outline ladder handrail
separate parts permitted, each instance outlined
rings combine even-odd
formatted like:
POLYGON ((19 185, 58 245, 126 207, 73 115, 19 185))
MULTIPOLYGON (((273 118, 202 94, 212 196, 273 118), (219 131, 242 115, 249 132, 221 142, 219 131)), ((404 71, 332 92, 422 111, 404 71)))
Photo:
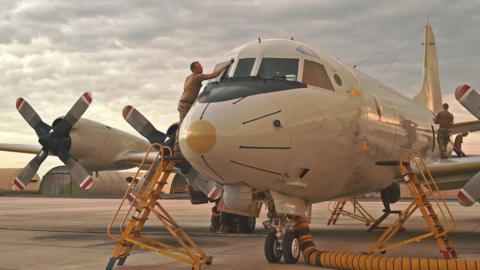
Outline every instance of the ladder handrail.
MULTIPOLYGON (((450 209, 444 197, 440 194, 440 190, 434 178, 426 165, 424 160, 421 154, 417 151, 409 149, 404 149, 408 154, 409 164, 414 164, 418 170, 418 174, 422 177, 423 181, 435 203, 435 204, 440 212, 445 223, 447 224, 448 228, 443 231, 440 236, 444 235, 454 230, 456 226, 456 222, 450 209)), ((403 163, 404 158, 403 155, 403 151, 401 151, 400 158, 400 171, 402 174, 402 167, 404 171, 408 171, 403 163)))
MULTIPOLYGON (((110 221, 107 228, 107 235, 112 239, 118 241, 121 239, 113 234, 112 229, 119 214, 129 195, 133 192, 134 182, 138 177, 148 158, 148 157, 153 150, 157 150, 158 151, 153 162, 149 166, 146 173, 142 177, 141 185, 139 190, 133 194, 137 196, 144 187, 143 183, 145 182, 146 178, 150 173, 159 159, 160 157, 160 162, 159 166, 164 166, 164 157, 165 149, 169 151, 170 155, 172 152, 172 148, 156 143, 150 145, 146 152, 146 153, 141 162, 136 173, 133 181, 129 184, 127 189, 120 203, 110 221)), ((121 223, 120 228, 120 234, 122 234, 124 225, 134 206, 132 202, 124 217, 121 223)), ((135 186, 136 186, 141 183, 136 183, 135 186)))

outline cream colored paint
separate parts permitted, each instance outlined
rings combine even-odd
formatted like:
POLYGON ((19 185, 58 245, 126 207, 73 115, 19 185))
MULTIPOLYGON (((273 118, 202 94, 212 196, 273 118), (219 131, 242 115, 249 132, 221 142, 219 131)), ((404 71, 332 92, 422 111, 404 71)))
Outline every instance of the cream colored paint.
POLYGON ((195 103, 183 123, 180 132, 180 147, 185 157, 196 169, 222 184, 244 183, 259 191, 269 190, 301 198, 312 203, 331 199, 381 190, 393 182, 396 169, 376 166, 375 161, 399 159, 399 152, 402 147, 408 147, 419 151, 428 159, 439 158, 438 147, 432 152, 433 138, 431 129, 434 115, 424 104, 417 103, 378 81, 323 52, 317 51, 318 59, 303 55, 295 49, 303 43, 287 40, 266 40, 261 43, 250 43, 229 52, 229 57, 233 54, 258 58, 252 74, 256 74, 259 66, 258 59, 267 57, 300 58, 300 66, 306 58, 324 65, 335 88, 334 92, 316 87, 311 87, 249 96, 237 103, 232 100, 207 104, 195 103), (209 151, 200 155, 189 149, 184 136, 186 129, 201 118, 211 123, 217 131, 216 145, 209 151), (246 144, 267 147, 290 147, 282 150, 246 150, 239 147, 246 144), (277 111, 281 112, 248 124, 243 123, 248 120, 277 111), (336 85, 332 73, 338 74, 343 80, 342 86, 336 85), (297 178, 302 169, 310 169, 303 179, 297 178), (282 128, 274 128, 273 120, 281 120, 282 128))

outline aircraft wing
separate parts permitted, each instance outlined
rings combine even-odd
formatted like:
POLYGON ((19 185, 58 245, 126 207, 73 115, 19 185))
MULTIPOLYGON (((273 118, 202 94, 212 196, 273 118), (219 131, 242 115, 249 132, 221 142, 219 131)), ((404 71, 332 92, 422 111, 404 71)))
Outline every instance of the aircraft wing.
POLYGON ((460 189, 457 195, 457 198, 460 203, 465 206, 472 206, 476 201, 480 201, 480 156, 469 156, 471 157, 451 158, 433 161, 426 164, 429 170, 435 179, 438 185, 441 190, 460 189))
POLYGON ((34 154, 38 154, 42 149, 43 148, 39 145, 18 144, 14 144, 0 143, 0 151, 5 151, 21 153, 34 154))
MULTIPOLYGON (((115 158, 115 163, 126 163, 131 164, 135 166, 139 166, 141 164, 147 153, 144 151, 128 151, 126 152, 121 153, 115 158)), ((153 151, 149 153, 149 154, 146 158, 146 164, 150 164, 153 163, 156 158, 158 154, 158 152, 153 151)))
POLYGON ((454 124, 452 125, 451 130, 452 134, 459 134, 465 132, 471 132, 480 131, 480 122, 478 119, 477 121, 473 121, 460 123, 454 124))
POLYGON ((434 177, 438 184, 440 189, 444 190, 453 189, 458 189, 463 187, 476 173, 480 171, 480 156, 467 156, 469 157, 456 158, 452 157, 447 159, 435 160, 430 162, 426 164, 431 173, 434 177))

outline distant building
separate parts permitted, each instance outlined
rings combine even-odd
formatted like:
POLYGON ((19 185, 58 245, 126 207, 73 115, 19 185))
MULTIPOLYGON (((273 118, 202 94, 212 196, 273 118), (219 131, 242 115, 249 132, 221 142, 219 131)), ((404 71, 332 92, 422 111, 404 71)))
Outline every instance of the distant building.
MULTIPOLYGON (((15 178, 23 169, 24 168, 0 168, 0 191, 7 191, 12 192, 13 182, 15 178)), ((38 191, 40 182, 40 178, 38 174, 35 174, 31 181, 26 187, 24 191, 33 192, 34 192, 38 191)), ((16 190, 15 191, 19 192, 23 192, 22 191, 16 190)))
MULTIPOLYGON (((80 189, 77 183, 73 182, 69 170, 64 166, 58 166, 47 172, 43 177, 40 185, 39 192, 42 195, 50 196, 54 195, 63 196, 88 197, 105 197, 118 198, 123 197, 128 187, 127 178, 130 182, 135 176, 136 172, 106 171, 100 171, 98 174, 94 173, 92 175, 94 179, 94 184, 87 192, 80 189)), ((169 193, 181 194, 187 192, 186 187, 187 183, 185 179, 180 175, 171 174, 168 179, 168 183, 164 188, 164 193, 171 194, 169 193)), ((141 179, 142 174, 136 178, 141 179)))

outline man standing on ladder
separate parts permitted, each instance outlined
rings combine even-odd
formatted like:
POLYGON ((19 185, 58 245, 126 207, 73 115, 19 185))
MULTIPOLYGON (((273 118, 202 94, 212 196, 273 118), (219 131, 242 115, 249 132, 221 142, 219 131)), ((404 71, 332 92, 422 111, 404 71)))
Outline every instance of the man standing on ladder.
POLYGON ((228 64, 216 70, 209 74, 203 74, 203 68, 201 64, 197 61, 190 63, 190 69, 192 73, 185 79, 183 92, 179 101, 177 109, 179 113, 180 120, 175 143, 174 152, 180 155, 180 150, 178 144, 178 133, 180 126, 195 100, 198 98, 198 95, 202 86, 202 81, 212 79, 217 77, 231 65, 234 61, 233 57, 228 64))
POLYGON ((441 154, 441 158, 448 158, 447 153, 447 146, 450 141, 450 129, 454 122, 454 116, 448 111, 449 107, 448 103, 444 103, 443 106, 443 111, 439 112, 433 121, 437 124, 439 124, 439 128, 437 134, 437 140, 441 154))

